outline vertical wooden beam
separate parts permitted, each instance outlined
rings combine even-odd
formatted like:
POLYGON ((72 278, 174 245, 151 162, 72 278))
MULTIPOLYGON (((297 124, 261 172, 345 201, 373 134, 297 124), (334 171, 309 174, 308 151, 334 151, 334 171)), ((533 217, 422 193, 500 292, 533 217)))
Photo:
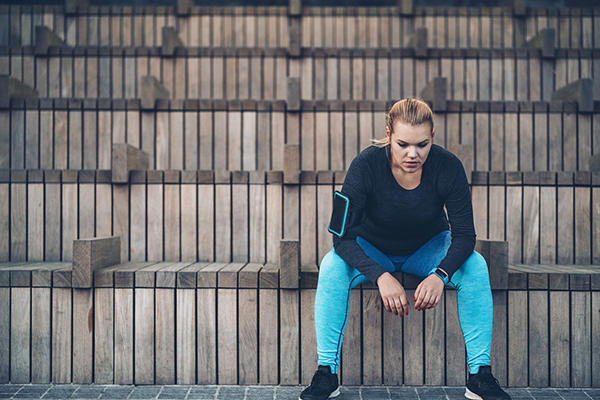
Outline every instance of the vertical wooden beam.
POLYGON ((92 384, 93 368, 92 362, 93 356, 94 317, 93 308, 93 289, 73 289, 73 383, 84 384, 92 384))
POLYGON ((280 243, 280 266, 281 270, 280 277, 280 287, 286 289, 295 289, 299 288, 300 258, 299 240, 282 240, 280 243))

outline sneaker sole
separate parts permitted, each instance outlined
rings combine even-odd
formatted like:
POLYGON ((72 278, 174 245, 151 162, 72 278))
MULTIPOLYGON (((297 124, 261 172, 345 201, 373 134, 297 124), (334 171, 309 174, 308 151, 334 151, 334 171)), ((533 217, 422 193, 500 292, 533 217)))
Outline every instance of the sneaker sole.
MULTIPOLYGON (((334 398, 340 395, 340 391, 338 386, 335 391, 330 394, 328 398, 334 398)), ((301 399, 299 396, 299 400, 302 400, 304 399, 301 399)))
POLYGON ((484 400, 480 396, 471 391, 467 388, 465 393, 465 397, 472 400, 484 400))

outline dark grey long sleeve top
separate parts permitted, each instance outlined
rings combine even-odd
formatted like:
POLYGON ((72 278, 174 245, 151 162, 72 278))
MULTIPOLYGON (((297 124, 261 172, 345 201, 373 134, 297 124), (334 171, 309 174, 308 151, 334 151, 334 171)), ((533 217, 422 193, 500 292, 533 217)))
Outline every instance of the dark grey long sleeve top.
POLYGON ((415 189, 407 190, 398 184, 392 172, 387 148, 372 146, 362 151, 351 163, 341 191, 350 201, 347 229, 343 237, 334 236, 333 242, 336 253, 374 283, 386 270, 366 255, 356 240, 357 235, 364 238, 385 254, 395 256, 411 254, 440 232, 451 229, 452 242, 446 256, 439 266, 451 277, 473 252, 475 241, 471 196, 467 179, 462 163, 455 155, 437 145, 433 145, 423 167, 421 182, 415 189))

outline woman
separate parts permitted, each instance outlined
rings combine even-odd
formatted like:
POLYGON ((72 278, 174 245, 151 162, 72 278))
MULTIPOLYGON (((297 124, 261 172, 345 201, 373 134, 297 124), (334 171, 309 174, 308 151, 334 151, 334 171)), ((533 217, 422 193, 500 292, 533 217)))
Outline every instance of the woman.
POLYGON ((421 99, 408 98, 395 103, 388 114, 385 138, 360 153, 351 164, 344 182, 339 203, 335 203, 330 231, 334 232, 333 248, 321 261, 315 304, 315 321, 319 367, 309 387, 302 392, 300 400, 322 400, 339 395, 337 372, 343 335, 347 321, 350 288, 371 281, 378 286, 385 309, 397 315, 408 315, 410 305, 404 289, 391 273, 400 271, 422 277, 413 299, 416 310, 426 310, 437 306, 446 284, 456 288, 459 318, 465 340, 469 369, 466 397, 472 399, 510 399, 491 374, 490 357, 493 306, 487 266, 483 257, 474 251, 475 235, 469 186, 462 164, 454 155, 433 143, 435 132, 431 108, 421 99))

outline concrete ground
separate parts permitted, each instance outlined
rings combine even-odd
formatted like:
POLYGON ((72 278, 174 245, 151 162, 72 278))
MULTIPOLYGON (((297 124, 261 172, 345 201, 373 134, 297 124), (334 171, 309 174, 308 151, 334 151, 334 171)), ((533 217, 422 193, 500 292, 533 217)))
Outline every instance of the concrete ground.
MULTIPOLYGON (((0 399, 50 399, 55 400, 78 399, 103 399, 118 400, 122 399, 141 400, 158 399, 163 400, 185 400, 189 399, 206 400, 233 400, 296 399, 304 387, 294 386, 129 386, 107 385, 25 385, 9 384, 0 386, 0 399)), ((340 400, 443 400, 464 399, 464 388, 456 387, 374 387, 358 386, 346 387, 342 386, 340 400)), ((551 389, 518 388, 506 390, 514 400, 600 400, 600 389, 551 389)))

